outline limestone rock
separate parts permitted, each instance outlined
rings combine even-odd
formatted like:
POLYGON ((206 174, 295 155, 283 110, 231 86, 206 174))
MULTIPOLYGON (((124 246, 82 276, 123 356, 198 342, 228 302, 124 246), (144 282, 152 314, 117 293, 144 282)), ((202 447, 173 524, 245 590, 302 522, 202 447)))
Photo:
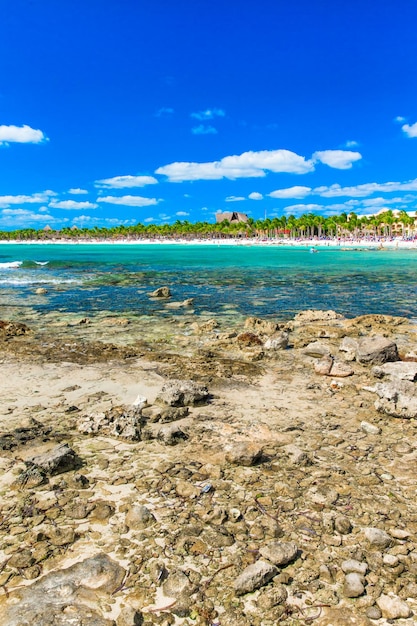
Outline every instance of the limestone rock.
POLYGON ((370 337, 366 337, 359 340, 356 355, 357 361, 363 364, 380 365, 384 363, 399 360, 397 345, 392 341, 382 336, 374 336, 370 337))
POLYGON ((343 592, 346 597, 351 598, 355 598, 363 595, 365 590, 363 577, 357 572, 351 572, 346 575, 344 582, 343 592))
POLYGON ((194 406, 205 404, 209 398, 209 393, 207 387, 188 380, 171 380, 164 384, 155 401, 155 402, 173 407, 194 406))
POLYGON ((66 444, 61 444, 46 453, 28 459, 25 463, 29 466, 35 466, 46 472, 47 474, 52 475, 70 471, 76 468, 80 465, 80 460, 74 451, 66 444))
POLYGON ((343 319, 343 316, 331 310, 326 311, 320 310, 305 310, 307 311, 302 311, 295 316, 294 320, 296 323, 303 324, 307 323, 320 321, 321 322, 333 321, 343 319))
POLYGON ((411 610, 407 603, 400 599, 398 596, 382 594, 377 600, 377 604, 381 611, 384 618, 389 619, 409 618, 412 614, 411 610))
POLYGON ((113 621, 105 619, 100 613, 100 599, 96 593, 109 596, 120 587, 125 575, 125 570, 103 553, 95 556, 73 565, 68 568, 51 572, 35 582, 11 592, 7 601, 3 603, 0 609, 0 623, 9 626, 61 626, 72 624, 79 626, 112 626, 113 621))
POLYGON ((392 543, 392 539, 390 535, 383 530, 376 528, 372 527, 364 528, 364 533, 365 537, 371 546, 377 547, 381 549, 385 549, 392 543))
POLYGON ((271 351, 278 350, 282 350, 287 348, 289 340, 288 338, 288 334, 283 332, 279 335, 271 337, 266 340, 264 344, 264 348, 271 351))
POLYGON ((151 297, 154 298, 167 298, 171 297, 171 291, 169 287, 165 286, 156 289, 148 295, 151 297))
POLYGON ((400 380, 395 378, 386 383, 378 383, 372 387, 366 387, 367 390, 376 393, 380 399, 376 401, 375 408, 380 412, 394 417, 411 419, 417 417, 417 386, 412 382, 405 380, 400 380))
POLYGON ((272 542, 260 548, 260 554, 266 559, 275 565, 282 566, 287 564, 296 559, 298 552, 298 546, 293 542, 272 542))
POLYGON ((255 563, 245 568, 235 581, 234 584, 235 593, 239 596, 253 591, 267 584, 278 573, 278 569, 269 563, 260 560, 255 563))
POLYGON ((258 318, 254 317, 250 317, 245 320, 244 328, 261 334, 268 335, 272 335, 279 330, 279 324, 269 320, 265 320, 258 318))
POLYGON ((132 505, 126 515, 125 521, 127 526, 131 529, 139 530, 147 527, 152 524, 156 521, 154 516, 145 505, 132 505))
POLYGON ((307 345, 302 351, 305 355, 317 358, 326 357, 331 355, 328 345, 325 344, 319 341, 315 341, 307 345))
POLYGON ((226 460, 233 465, 251 466, 257 463, 261 459, 263 450, 262 447, 255 443, 247 442, 240 442, 242 443, 237 443, 230 448, 226 454, 226 460))
POLYGON ((417 362, 409 362, 398 361, 394 362, 389 362, 379 366, 376 366, 371 370, 375 377, 380 378, 388 377, 392 378, 396 378, 413 382, 417 381, 417 362))

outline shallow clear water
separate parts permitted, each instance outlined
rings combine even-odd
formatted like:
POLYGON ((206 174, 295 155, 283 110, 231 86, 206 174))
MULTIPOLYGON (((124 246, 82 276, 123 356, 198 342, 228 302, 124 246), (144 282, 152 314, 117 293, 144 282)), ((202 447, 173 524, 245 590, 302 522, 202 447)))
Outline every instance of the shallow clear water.
POLYGON ((146 294, 163 284, 170 286, 175 301, 193 297, 196 314, 235 314, 285 319, 306 308, 333 309, 349 317, 369 313, 382 313, 417 318, 417 250, 345 250, 338 248, 320 248, 318 254, 311 254, 308 248, 267 246, 139 245, 108 244, 90 245, 0 244, 0 305, 27 306, 40 312, 56 310, 89 315, 102 310, 141 315, 166 315, 159 301, 149 299, 146 294), (40 297, 34 292, 39 287, 46 287, 47 295, 40 297))

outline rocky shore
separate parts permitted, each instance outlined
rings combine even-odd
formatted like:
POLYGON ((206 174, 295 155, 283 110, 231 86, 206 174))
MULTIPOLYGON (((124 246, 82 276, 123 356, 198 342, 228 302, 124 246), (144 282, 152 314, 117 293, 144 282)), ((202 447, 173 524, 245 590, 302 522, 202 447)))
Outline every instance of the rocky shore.
POLYGON ((411 625, 417 620, 417 505, 416 501, 417 327, 406 319, 373 314, 348 320, 333 311, 305 311, 285 323, 252 318, 228 328, 219 320, 175 315, 175 308, 165 322, 171 331, 147 336, 139 324, 128 318, 109 316, 79 319, 6 320, 0 321, 0 623, 9 626, 134 626, 138 625, 255 626, 314 624, 326 626, 411 625))

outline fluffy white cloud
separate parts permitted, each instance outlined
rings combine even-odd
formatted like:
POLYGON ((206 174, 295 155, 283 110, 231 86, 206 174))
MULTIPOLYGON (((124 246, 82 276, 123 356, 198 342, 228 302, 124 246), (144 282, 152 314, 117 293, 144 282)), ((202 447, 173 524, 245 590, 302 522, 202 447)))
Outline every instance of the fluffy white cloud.
POLYGON ((229 196, 224 200, 227 202, 235 202, 242 201, 246 200, 246 198, 242 196, 229 196))
POLYGON ((301 186, 293 186, 293 187, 276 190, 270 193, 269 196, 273 198, 281 199, 298 198, 303 198, 309 195, 312 191, 311 187, 301 186))
POLYGON ((314 166, 312 162, 293 152, 283 149, 276 150, 255 152, 251 151, 245 152, 240 155, 227 156, 218 161, 202 163, 190 162, 177 162, 158 168, 155 173, 167 176, 171 182, 179 182, 197 180, 219 180, 225 178, 232 179, 254 177, 264 177, 267 171, 278 173, 283 172, 300 174, 314 171, 314 166))
POLYGON ((214 109, 207 109, 204 111, 197 112, 191 113, 191 117, 198 120, 203 121, 215 118, 216 117, 224 117, 225 115, 225 111, 221 109, 217 108, 212 108, 214 109))
POLYGON ((355 152, 347 150, 325 150, 323 151, 316 151, 312 157, 314 161, 319 161, 333 168, 340 169, 348 169, 352 168, 352 164, 362 158, 362 156, 359 152, 355 152))
POLYGON ((80 202, 72 200, 56 201, 54 200, 49 203, 49 208, 55 208, 69 210, 75 210, 94 209, 99 205, 86 201, 80 202))
POLYGON ((97 202, 106 203, 117 205, 129 206, 140 207, 154 205, 158 204, 159 201, 155 198, 147 198, 139 196, 126 195, 121 197, 109 196, 102 197, 97 199, 97 202))
POLYGON ((191 131, 193 134, 198 135, 216 134, 218 133, 217 129, 212 126, 208 125, 204 125, 202 124, 200 125, 192 128, 191 131))
POLYGON ((417 122, 411 125, 405 123, 402 127, 403 132, 410 138, 414 138, 417 137, 417 122))
POLYGON ((290 214, 294 214, 298 213, 302 214, 307 213, 318 211, 322 211, 324 206, 317 204, 296 204, 285 207, 284 212, 289 215, 290 214))
POLYGON ((70 189, 69 189, 68 193, 74 195, 81 195, 88 194, 88 191, 84 189, 78 188, 72 188, 70 189))
POLYGON ((253 192, 249 194, 248 198, 252 200, 261 200, 263 199, 263 195, 261 193, 257 192, 253 192))
POLYGON ((50 198, 56 195, 56 193, 47 189, 46 191, 40 193, 36 193, 31 195, 21 195, 11 196, 13 195, 0 196, 0 208, 5 207, 5 208, 13 205, 24 204, 33 204, 49 202, 50 198))
POLYGON ((158 183, 158 180, 152 176, 139 176, 125 175, 123 176, 118 176, 111 178, 99 180, 95 181, 95 186, 99 188, 128 188, 143 187, 147 185, 156 184, 158 183))
POLYGON ((190 213, 183 211, 179 211, 174 215, 181 217, 189 216, 190 214, 190 213))
POLYGON ((42 225, 66 222, 67 220, 58 219, 45 212, 39 213, 24 209, 5 209, 0 212, 0 227, 11 227, 16 229, 42 225))
POLYGON ((315 188, 312 192, 316 195, 319 195, 323 197, 339 197, 343 196, 350 197, 365 197, 373 194, 374 193, 384 193, 404 191, 417 191, 417 179, 405 182, 370 183, 367 183, 355 186, 347 187, 342 187, 338 184, 335 184, 328 187, 324 186, 315 188))
POLYGON ((0 145, 11 143, 32 143, 37 144, 48 140, 47 138, 41 130, 31 128, 30 126, 24 125, 20 127, 13 125, 8 126, 4 125, 0 125, 0 145))
POLYGON ((72 223, 87 227, 98 225, 105 226, 111 226, 126 225, 135 224, 136 220, 132 219, 126 220, 122 220, 119 218, 104 218, 93 216, 81 215, 73 218, 72 223))

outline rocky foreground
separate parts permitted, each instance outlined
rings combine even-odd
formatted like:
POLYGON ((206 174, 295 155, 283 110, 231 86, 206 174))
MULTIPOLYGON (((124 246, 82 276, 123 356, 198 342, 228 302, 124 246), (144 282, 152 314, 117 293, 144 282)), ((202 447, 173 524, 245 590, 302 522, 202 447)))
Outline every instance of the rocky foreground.
POLYGON ((1 387, 0 392, 0 623, 5 626, 127 626, 159 624, 238 626, 272 626, 282 624, 353 625, 388 624, 409 625, 417 623, 417 507, 416 500, 417 328, 406 319, 377 315, 346 319, 331 311, 305 311, 286 324, 250 318, 239 329, 223 329, 216 320, 173 321, 171 338, 148 342, 127 318, 111 318, 36 328, 12 321, 0 322, 1 387))

